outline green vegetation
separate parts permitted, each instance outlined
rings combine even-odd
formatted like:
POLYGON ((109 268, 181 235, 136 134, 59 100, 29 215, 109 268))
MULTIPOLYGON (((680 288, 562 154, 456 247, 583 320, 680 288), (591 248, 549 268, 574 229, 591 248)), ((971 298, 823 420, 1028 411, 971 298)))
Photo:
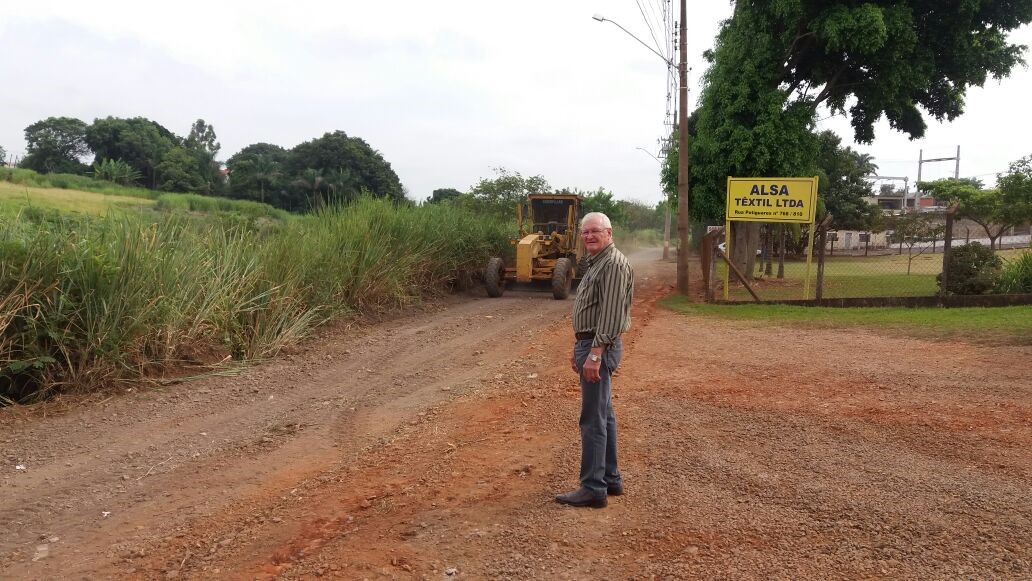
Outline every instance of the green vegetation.
MULTIPOLYGON (((929 2, 910 0, 889 3, 801 0, 766 2, 734 2, 734 15, 723 23, 713 48, 705 53, 710 65, 702 80, 698 109, 688 121, 690 151, 678 153, 689 156, 692 219, 715 224, 723 220, 727 177, 810 176, 822 171, 830 178, 837 172, 821 158, 822 143, 815 130, 819 110, 826 108, 849 119, 858 143, 872 143, 875 124, 886 119, 890 127, 916 140, 926 133, 926 117, 951 121, 963 113, 966 92, 991 78, 1002 79, 1023 62, 1024 47, 1010 42, 1009 33, 1032 20, 1032 0, 1003 3, 963 3, 950 10, 935 10, 929 2)), ((759 227, 738 223, 730 234, 734 263, 747 270, 755 259, 750 249, 759 247, 759 227)), ((828 190, 825 201, 840 205, 844 220, 863 218, 866 208, 852 208, 849 188, 835 192, 828 190)), ((665 191, 676 192, 676 173, 667 166, 662 173, 665 191)), ((669 155, 667 161, 676 164, 678 155, 669 155)))
POLYGON ((832 329, 859 328, 879 333, 899 334, 929 339, 958 340, 995 344, 1032 345, 1032 310, 1026 306, 987 308, 834 308, 776 305, 714 305, 690 303, 684 297, 675 296, 662 300, 663 305, 676 311, 692 315, 717 317, 725 319, 808 328, 832 329))
POLYGON ((184 211, 210 213, 238 213, 249 218, 266 218, 282 220, 289 220, 293 215, 283 210, 277 209, 269 205, 254 201, 205 196, 194 194, 178 194, 170 193, 160 195, 157 200, 157 209, 168 211, 184 211))
POLYGON ((947 179, 919 184, 919 188, 932 193, 935 197, 957 207, 957 217, 970 219, 981 226, 990 240, 990 249, 997 248, 997 241, 1008 229, 1032 220, 1032 155, 1011 163, 1007 173, 999 176, 996 189, 983 189, 982 184, 976 180, 968 179, 947 179))
POLYGON ((17 168, 0 168, 0 187, 3 183, 47 189, 64 189, 127 197, 132 197, 153 200, 157 197, 158 193, 144 188, 120 185, 115 183, 83 175, 52 173, 47 174, 39 173, 33 170, 17 168))
POLYGON ((0 213, 11 215, 30 209, 103 215, 112 210, 138 210, 152 208, 164 211, 180 211, 198 213, 233 213, 249 219, 264 218, 279 220, 289 220, 292 215, 287 212, 259 202, 190 194, 160 193, 140 188, 122 186, 106 181, 70 174, 41 174, 26 169, 3 169, 0 176, 6 180, 0 182, 0 213))
MULTIPOLYGON (((827 256, 825 260, 825 278, 823 296, 829 298, 899 296, 932 296, 938 294, 937 275, 941 272, 943 255, 939 254, 904 255, 877 256, 873 257, 827 256)), ((802 299, 806 270, 805 260, 785 262, 785 279, 766 277, 752 284, 762 300, 802 299)), ((729 299, 737 301, 752 301, 751 297, 745 289, 732 278, 729 299)), ((1017 258, 1022 250, 1007 250, 996 253, 1004 259, 1017 258)), ((815 257, 811 273, 811 299, 813 296, 818 262, 815 257)), ((723 280, 726 267, 721 260, 716 267, 718 280, 723 280)), ((722 286, 717 292, 718 298, 723 296, 722 286)))
MULTIPOLYGON (((146 117, 120 118, 108 116, 89 123, 69 117, 50 117, 25 127, 27 153, 20 167, 42 173, 74 176, 87 174, 123 185, 139 185, 149 190, 235 197, 253 200, 291 211, 303 211, 352 200, 364 195, 405 201, 404 190, 398 177, 384 157, 362 139, 339 131, 328 132, 321 137, 300 144, 289 150, 267 143, 251 144, 228 159, 226 171, 216 158, 221 148, 213 126, 198 118, 184 137, 146 117), (92 166, 82 163, 92 155, 92 166)), ((70 185, 54 187, 87 188, 70 185)))
POLYGON ((1027 250, 1009 259, 1004 259, 1003 268, 996 288, 997 292, 1010 294, 1027 293, 1032 293, 1032 251, 1027 250))
MULTIPOLYGON (((64 189, 13 184, 8 182, 0 181, 0 214, 12 215, 29 208, 51 209, 66 212, 79 212, 97 215, 103 214, 112 209, 142 208, 155 207, 155 201, 146 197, 118 194, 97 193, 75 189, 64 189)), ((118 191, 118 187, 113 184, 109 184, 111 191, 118 191)))
POLYGON ((942 291, 949 294, 968 295, 984 294, 993 290, 998 282, 1003 263, 1001 258, 994 253, 992 249, 984 246, 976 242, 953 249, 950 255, 949 268, 949 279, 943 284, 942 275, 937 275, 937 282, 942 291))
POLYGON ((508 225, 442 206, 417 207, 364 198, 347 206, 333 207, 262 229, 238 220, 197 220, 176 212, 161 219, 129 213, 98 218, 85 215, 48 216, 39 220, 0 215, 0 396, 17 401, 33 400, 60 389, 87 389, 107 384, 112 380, 150 374, 195 352, 216 351, 243 360, 269 356, 306 335, 316 325, 330 318, 355 312, 395 308, 470 281, 492 254, 507 246, 508 225))

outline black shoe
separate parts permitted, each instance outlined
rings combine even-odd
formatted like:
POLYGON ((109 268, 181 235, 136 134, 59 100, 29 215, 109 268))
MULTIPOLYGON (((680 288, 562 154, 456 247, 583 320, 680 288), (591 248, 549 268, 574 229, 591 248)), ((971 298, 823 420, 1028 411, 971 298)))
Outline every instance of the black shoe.
POLYGON ((624 491, 622 483, 612 484, 607 486, 607 494, 610 496, 618 496, 622 495, 624 491))
POLYGON ((558 503, 578 507, 605 508, 607 505, 607 497, 604 495, 598 496, 591 490, 583 487, 575 491, 569 493, 557 495, 555 498, 558 503))

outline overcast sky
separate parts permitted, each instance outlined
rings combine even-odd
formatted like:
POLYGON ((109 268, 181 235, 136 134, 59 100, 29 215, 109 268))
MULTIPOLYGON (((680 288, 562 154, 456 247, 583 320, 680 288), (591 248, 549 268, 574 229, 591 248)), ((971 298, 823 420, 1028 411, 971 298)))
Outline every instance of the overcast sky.
MULTIPOLYGON (((666 134, 666 65, 611 22, 596 22, 590 16, 601 13, 652 45, 652 35, 635 0, 530 0, 514 3, 457 0, 374 2, 119 2, 100 0, 92 2, 23 2, 6 5, 0 17, 0 143, 9 153, 24 154, 24 127, 49 116, 71 116, 90 122, 95 118, 145 116, 184 136, 197 117, 213 124, 222 147, 221 160, 253 142, 271 142, 288 148, 336 129, 364 139, 391 163, 411 198, 421 201, 437 187, 465 190, 500 166, 527 175, 542 174, 554 188, 611 189, 618 198, 652 203, 661 199, 657 162, 637 147, 658 153, 657 140, 666 134)), ((925 140, 913 142, 880 124, 874 145, 858 147, 874 156, 883 175, 916 177, 918 153, 923 147, 926 157, 951 157, 961 145, 961 176, 980 176, 989 182, 1013 160, 1032 153, 1032 116, 1027 114, 1032 72, 1018 68, 1010 78, 969 92, 967 113, 952 124, 931 123, 925 140)), ((720 21, 730 15, 730 2, 689 2, 688 49, 693 109, 702 69, 701 51, 711 47, 720 21)), ((844 118, 831 118, 820 123, 852 142, 852 133, 844 118)), ((953 174, 952 162, 925 165, 926 180, 953 174)), ((662 0, 641 0, 646 16, 658 26, 662 0)), ((1032 33, 1025 27, 1013 36, 1021 44, 1032 44, 1032 33)))

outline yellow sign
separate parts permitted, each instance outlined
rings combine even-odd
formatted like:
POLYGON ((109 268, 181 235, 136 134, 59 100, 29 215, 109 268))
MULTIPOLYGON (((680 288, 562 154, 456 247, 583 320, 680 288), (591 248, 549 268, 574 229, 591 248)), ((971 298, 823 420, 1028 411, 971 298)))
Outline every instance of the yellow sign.
POLYGON ((727 191, 726 220, 733 221, 781 222, 813 224, 814 223, 818 178, 733 178, 729 177, 727 191))

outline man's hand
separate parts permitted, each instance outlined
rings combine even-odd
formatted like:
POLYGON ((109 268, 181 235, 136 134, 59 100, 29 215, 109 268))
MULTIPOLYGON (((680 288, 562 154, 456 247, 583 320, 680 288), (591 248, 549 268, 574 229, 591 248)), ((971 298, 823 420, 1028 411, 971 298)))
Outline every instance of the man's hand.
POLYGON ((579 370, 577 366, 576 359, 572 354, 570 358, 570 363, 572 371, 579 374, 579 370))
POLYGON ((592 361, 590 355, 586 360, 583 369, 583 378, 590 383, 594 383, 600 380, 601 357, 603 350, 599 347, 592 349, 590 354, 599 356, 599 361, 592 361))

